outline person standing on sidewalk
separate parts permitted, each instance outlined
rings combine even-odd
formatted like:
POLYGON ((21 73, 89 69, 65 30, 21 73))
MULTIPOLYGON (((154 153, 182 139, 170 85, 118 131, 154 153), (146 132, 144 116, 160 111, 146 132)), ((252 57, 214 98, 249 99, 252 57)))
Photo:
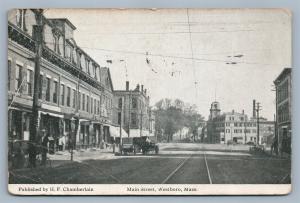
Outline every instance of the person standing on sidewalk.
POLYGON ((41 165, 45 165, 46 163, 47 158, 48 144, 49 139, 48 138, 49 136, 45 131, 44 129, 42 132, 41 149, 42 147, 41 151, 42 155, 41 165))

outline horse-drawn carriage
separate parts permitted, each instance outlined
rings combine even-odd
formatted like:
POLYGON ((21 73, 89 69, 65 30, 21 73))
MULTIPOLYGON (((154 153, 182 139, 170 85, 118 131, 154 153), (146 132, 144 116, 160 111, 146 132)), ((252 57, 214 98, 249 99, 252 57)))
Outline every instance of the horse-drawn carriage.
POLYGON ((136 154, 137 153, 148 154, 149 152, 153 152, 156 154, 160 153, 159 152, 159 147, 157 143, 156 143, 154 139, 150 139, 149 137, 145 136, 141 137, 136 137, 132 138, 128 137, 122 138, 122 143, 120 147, 121 154, 125 154, 132 153, 136 154))

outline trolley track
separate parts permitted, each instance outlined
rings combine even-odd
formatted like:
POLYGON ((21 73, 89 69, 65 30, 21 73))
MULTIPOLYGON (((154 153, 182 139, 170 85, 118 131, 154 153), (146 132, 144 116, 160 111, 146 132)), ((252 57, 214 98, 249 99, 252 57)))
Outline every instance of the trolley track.
POLYGON ((212 184, 212 180, 211 175, 207 161, 206 155, 204 150, 201 156, 194 155, 190 155, 177 165, 177 167, 173 170, 169 174, 161 183, 162 184, 194 184, 212 184))

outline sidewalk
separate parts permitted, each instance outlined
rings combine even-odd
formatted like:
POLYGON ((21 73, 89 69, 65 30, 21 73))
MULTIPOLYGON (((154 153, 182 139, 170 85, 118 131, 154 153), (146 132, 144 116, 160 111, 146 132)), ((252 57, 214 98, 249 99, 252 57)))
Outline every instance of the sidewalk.
MULTIPOLYGON (((82 150, 84 149, 78 150, 73 150, 73 161, 78 162, 82 162, 82 161, 91 159, 96 160, 101 160, 114 159, 115 157, 114 153, 112 148, 103 149, 95 148, 88 148, 90 149, 82 150)), ((47 154, 47 159, 48 157, 50 161, 51 159, 51 167, 57 167, 71 162, 71 153, 67 150, 63 151, 59 151, 54 154, 47 154)))

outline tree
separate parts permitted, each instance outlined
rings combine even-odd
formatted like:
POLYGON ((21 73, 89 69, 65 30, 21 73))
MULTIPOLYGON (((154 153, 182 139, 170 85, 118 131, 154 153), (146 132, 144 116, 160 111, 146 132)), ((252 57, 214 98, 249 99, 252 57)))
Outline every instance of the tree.
POLYGON ((184 127, 188 127, 190 132, 195 138, 198 132, 198 128, 200 127, 201 123, 204 119, 201 114, 197 113, 197 106, 195 105, 186 104, 182 101, 178 99, 173 100, 165 98, 159 101, 155 104, 156 108, 155 112, 156 124, 156 129, 157 135, 159 140, 166 140, 169 142, 173 140, 173 135, 184 127))

